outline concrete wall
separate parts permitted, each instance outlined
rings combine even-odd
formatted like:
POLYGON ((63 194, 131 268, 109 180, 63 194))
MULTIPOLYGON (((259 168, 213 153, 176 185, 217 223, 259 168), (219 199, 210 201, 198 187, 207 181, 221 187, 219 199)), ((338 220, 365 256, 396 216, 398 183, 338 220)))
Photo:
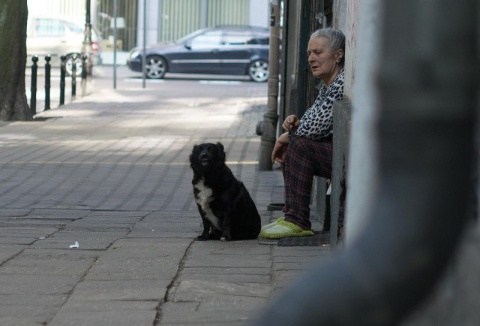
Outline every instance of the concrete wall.
POLYGON ((76 20, 85 20, 85 8, 86 10, 85 0, 27 0, 29 16, 64 16, 76 20))
MULTIPOLYGON (((145 37, 146 45, 154 44, 158 43, 158 24, 159 20, 158 18, 160 9, 158 1, 151 1, 147 0, 146 25, 146 33, 145 37)), ((145 1, 138 1, 137 38, 137 45, 141 47, 143 46, 144 38, 144 15, 145 1)))
POLYGON ((249 25, 256 26, 265 27, 269 27, 270 9, 270 0, 250 0, 249 9, 250 7, 249 18, 249 25))

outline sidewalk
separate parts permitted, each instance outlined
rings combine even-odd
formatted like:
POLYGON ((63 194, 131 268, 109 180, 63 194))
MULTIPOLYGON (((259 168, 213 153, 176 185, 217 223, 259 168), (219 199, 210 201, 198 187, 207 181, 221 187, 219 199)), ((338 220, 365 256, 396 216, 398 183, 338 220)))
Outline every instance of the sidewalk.
POLYGON ((162 100, 155 90, 129 90, 100 90, 65 107, 41 113, 36 122, 16 122, 0 126, 1 157, 0 198, 0 325, 248 325, 277 292, 309 266, 309 262, 329 257, 328 246, 283 247, 261 244, 257 240, 226 242, 213 241, 201 242, 195 240, 201 229, 201 221, 193 199, 188 155, 195 143, 221 141, 225 146, 228 164, 236 176, 245 183, 256 203, 264 225, 280 214, 266 210, 268 203, 283 201, 282 177, 279 171, 259 172, 257 162, 261 138, 255 135, 255 123, 263 117, 267 95, 246 91, 235 98, 195 98, 162 100))

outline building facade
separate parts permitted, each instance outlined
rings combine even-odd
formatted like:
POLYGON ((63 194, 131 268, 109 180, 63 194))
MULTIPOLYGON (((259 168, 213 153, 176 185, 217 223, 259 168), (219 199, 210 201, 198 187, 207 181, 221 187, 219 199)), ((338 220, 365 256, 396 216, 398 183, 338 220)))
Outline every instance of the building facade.
POLYGON ((137 38, 137 45, 141 45, 144 32, 144 26, 146 27, 146 43, 150 44, 162 42, 167 42, 176 40, 200 28, 212 27, 218 25, 250 25, 268 27, 269 0, 166 0, 152 1, 146 0, 138 2, 137 21, 138 21, 137 38), (144 4, 148 5, 146 13, 144 11, 144 4), (144 17, 147 23, 144 25, 144 17))
MULTIPOLYGON (((250 25, 267 27, 269 16, 269 0, 91 0, 90 8, 91 22, 103 39, 103 51, 113 50, 114 28, 117 27, 117 51, 128 51, 132 48, 143 44, 144 30, 147 44, 174 41, 200 28, 222 25, 250 25)), ((78 21, 85 21, 86 11, 86 0, 28 0, 29 14, 36 16, 62 16, 78 21)))

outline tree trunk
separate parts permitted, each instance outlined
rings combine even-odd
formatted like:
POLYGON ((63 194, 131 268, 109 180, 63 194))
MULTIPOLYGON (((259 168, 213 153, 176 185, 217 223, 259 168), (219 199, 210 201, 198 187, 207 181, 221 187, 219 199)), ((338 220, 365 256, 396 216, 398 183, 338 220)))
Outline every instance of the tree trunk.
POLYGON ((25 92, 26 47, 26 30, 28 10, 27 7, 27 0, 0 0, 0 120, 6 121, 31 120, 32 116, 28 104, 25 92))

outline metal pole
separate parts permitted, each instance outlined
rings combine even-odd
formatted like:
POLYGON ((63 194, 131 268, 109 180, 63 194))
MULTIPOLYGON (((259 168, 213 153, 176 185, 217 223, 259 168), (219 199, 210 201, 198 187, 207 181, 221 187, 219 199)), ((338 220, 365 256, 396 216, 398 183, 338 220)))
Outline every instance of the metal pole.
POLYGON ((87 78, 88 74, 87 69, 86 70, 88 57, 86 54, 82 54, 81 57, 82 67, 84 67, 81 72, 81 80, 82 92, 82 96, 86 96, 87 92, 87 78))
POLYGON ((71 96, 72 100, 76 99, 76 85, 77 69, 77 56, 75 53, 72 57, 72 76, 71 85, 72 89, 71 92, 71 96))
POLYGON ((277 105, 279 89, 279 80, 278 76, 279 68, 279 54, 280 32, 280 11, 279 0, 271 0, 270 37, 269 64, 268 94, 267 111, 264 115, 264 118, 262 126, 261 144, 259 162, 259 167, 260 171, 265 171, 272 170, 271 154, 276 141, 276 127, 278 119, 277 109, 277 105))
POLYGON ((51 57, 50 55, 46 55, 45 60, 46 60, 45 71, 45 101, 44 105, 45 105, 44 109, 45 111, 50 110, 50 97, 51 77, 51 67, 50 63, 51 57))
POLYGON ((30 106, 31 112, 33 116, 36 115, 36 103, 37 83, 37 73, 38 67, 37 63, 38 61, 38 57, 39 56, 35 55, 31 58, 33 63, 31 70, 31 91, 30 106))
POLYGON ((114 7, 113 11, 114 11, 113 17, 114 21, 114 42, 113 49, 114 47, 113 66, 114 77, 113 80, 113 88, 116 89, 117 83, 117 47, 116 49, 117 41, 117 25, 118 5, 118 0, 114 0, 114 7))
POLYGON ((61 58, 61 62, 60 81, 60 102, 59 106, 64 105, 65 101, 65 92, 66 82, 65 83, 66 76, 66 58, 68 58, 64 55, 62 55, 61 58))
POLYGON ((87 75, 89 79, 91 79, 92 73, 93 59, 92 36, 91 13, 91 0, 86 0, 86 17, 85 22, 84 39, 82 49, 83 54, 86 54, 88 59, 87 61, 86 68, 84 65, 83 69, 87 69, 87 75))
POLYGON ((144 0, 143 7, 144 5, 143 18, 143 41, 142 60, 142 87, 146 89, 146 44, 147 24, 147 0, 144 0))

